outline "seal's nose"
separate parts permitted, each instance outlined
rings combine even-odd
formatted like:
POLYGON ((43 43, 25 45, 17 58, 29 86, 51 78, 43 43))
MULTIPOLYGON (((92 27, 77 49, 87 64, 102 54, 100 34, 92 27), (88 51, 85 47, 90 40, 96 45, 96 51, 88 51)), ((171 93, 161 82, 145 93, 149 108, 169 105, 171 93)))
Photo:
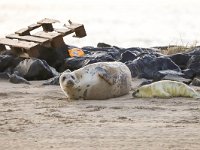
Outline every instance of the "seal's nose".
POLYGON ((75 83, 71 80, 68 80, 67 83, 68 86, 73 86, 74 84, 75 83))
POLYGON ((135 90, 132 94, 133 97, 137 96, 136 95, 139 91, 140 90, 135 90))
POLYGON ((135 97, 136 92, 135 90, 132 94, 133 97, 135 97))

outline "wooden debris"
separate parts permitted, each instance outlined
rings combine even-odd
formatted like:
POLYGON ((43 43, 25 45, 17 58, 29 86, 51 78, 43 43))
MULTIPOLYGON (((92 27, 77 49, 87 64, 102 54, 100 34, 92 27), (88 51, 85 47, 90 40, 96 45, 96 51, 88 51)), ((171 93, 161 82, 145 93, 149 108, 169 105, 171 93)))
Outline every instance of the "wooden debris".
POLYGON ((38 32, 33 35, 35 37, 39 37, 48 39, 52 39, 57 37, 61 35, 61 33, 52 32, 48 32, 40 31, 42 32, 38 32))
POLYGON ((65 24, 64 26, 70 29, 75 32, 75 36, 73 37, 77 37, 81 38, 86 36, 87 35, 83 25, 82 24, 72 23, 69 19, 68 23, 69 21, 69 25, 67 25, 65 24))
POLYGON ((45 19, 38 21, 37 23, 42 25, 43 29, 45 32, 49 32, 54 31, 53 26, 52 24, 60 21, 52 19, 45 18, 45 19))
POLYGON ((72 33, 74 32, 70 29, 61 28, 59 29, 54 29, 54 31, 55 31, 62 34, 64 36, 72 33))
POLYGON ((41 27, 41 24, 31 24, 33 25, 29 25, 28 28, 29 30, 33 30, 38 28, 41 27))
POLYGON ((48 24, 59 23, 61 21, 58 20, 46 18, 43 19, 37 22, 39 24, 48 24))
POLYGON ((42 44, 49 41, 49 39, 38 37, 26 35, 27 36, 21 36, 17 34, 9 34, 11 35, 7 35, 6 38, 15 39, 27 41, 34 42, 42 44))
POLYGON ((20 36, 26 35, 30 35, 30 30, 27 28, 23 28, 19 30, 14 33, 21 35, 20 36))
POLYGON ((11 50, 12 50, 17 54, 20 56, 34 57, 38 57, 40 53, 39 51, 41 51, 41 47, 47 47, 56 48, 54 49, 61 47, 65 44, 63 38, 63 37, 72 33, 75 33, 75 37, 77 37, 81 38, 87 35, 83 25, 81 24, 73 23, 69 20, 69 25, 64 25, 65 27, 59 29, 55 29, 53 26, 54 23, 59 23, 60 21, 52 19, 46 18, 39 21, 35 24, 32 24, 25 28, 23 28, 15 32, 15 34, 10 34, 5 37, 7 38, 1 38, 0 41, 0 51, 6 50, 6 46, 9 46, 11 50), (32 33, 30 32, 40 27, 44 28, 43 29, 43 31, 31 34, 32 33))
POLYGON ((37 43, 31 42, 22 41, 9 39, 7 38, 0 38, 0 44, 3 45, 7 45, 13 47, 23 48, 26 49, 30 49, 38 45, 37 43))

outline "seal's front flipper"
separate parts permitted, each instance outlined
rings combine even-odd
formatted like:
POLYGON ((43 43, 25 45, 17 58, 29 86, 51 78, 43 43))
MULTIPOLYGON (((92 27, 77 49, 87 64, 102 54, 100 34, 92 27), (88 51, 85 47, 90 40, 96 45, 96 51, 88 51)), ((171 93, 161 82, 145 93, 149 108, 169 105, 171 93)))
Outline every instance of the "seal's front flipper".
POLYGON ((105 80, 108 84, 113 85, 114 84, 112 76, 103 68, 99 67, 97 67, 96 70, 97 70, 100 77, 105 80))

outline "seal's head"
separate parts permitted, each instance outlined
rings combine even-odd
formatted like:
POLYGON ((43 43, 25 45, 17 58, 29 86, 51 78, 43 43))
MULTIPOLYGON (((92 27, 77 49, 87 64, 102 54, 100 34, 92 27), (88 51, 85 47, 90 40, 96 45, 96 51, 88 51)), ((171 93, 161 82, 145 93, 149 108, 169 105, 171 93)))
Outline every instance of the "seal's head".
POLYGON ((147 85, 145 85, 135 90, 132 94, 133 97, 151 97, 152 93, 151 87, 147 85))
POLYGON ((139 89, 138 89, 136 90, 132 93, 133 98, 134 97, 138 97, 139 91, 139 89))
POLYGON ((68 73, 63 73, 60 77, 60 79, 59 77, 60 84, 63 88, 67 87, 71 87, 75 86, 75 78, 73 74, 71 73, 70 73, 66 72, 68 73))

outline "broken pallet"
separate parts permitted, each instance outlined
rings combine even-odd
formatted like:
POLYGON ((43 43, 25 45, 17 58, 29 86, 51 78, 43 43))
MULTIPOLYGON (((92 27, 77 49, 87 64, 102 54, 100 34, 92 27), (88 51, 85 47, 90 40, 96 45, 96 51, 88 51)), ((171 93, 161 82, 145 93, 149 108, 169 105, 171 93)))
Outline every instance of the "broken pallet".
POLYGON ((72 33, 75 33, 75 37, 77 37, 81 38, 87 35, 83 25, 81 24, 76 24, 69 21, 69 25, 64 25, 64 27, 59 29, 54 28, 52 24, 57 23, 60 21, 46 18, 39 21, 35 24, 30 25, 26 28, 23 28, 17 31, 13 34, 7 35, 6 38, 1 38, 0 41, 0 51, 2 51, 7 50, 6 46, 10 47, 10 49, 20 56, 37 57, 39 52, 38 53, 39 49, 38 46, 42 46, 46 47, 57 48, 61 47, 64 43, 63 37, 72 33), (42 31, 32 34, 31 35, 31 31, 40 28, 38 27, 42 27, 42 31), (26 53, 26 55, 23 54, 26 53))

